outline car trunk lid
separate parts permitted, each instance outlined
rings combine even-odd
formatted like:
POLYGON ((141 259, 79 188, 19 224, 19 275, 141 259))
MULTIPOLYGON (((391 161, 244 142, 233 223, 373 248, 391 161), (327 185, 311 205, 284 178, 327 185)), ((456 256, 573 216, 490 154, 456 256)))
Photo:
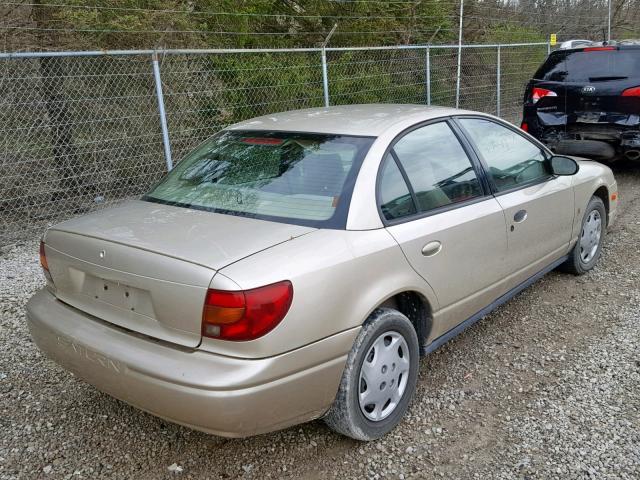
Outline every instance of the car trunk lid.
POLYGON ((188 347, 195 347, 200 343, 202 311, 206 291, 217 270, 255 253, 309 232, 312 228, 193 210, 141 201, 134 201, 119 207, 97 212, 59 224, 48 231, 45 238, 47 259, 58 299, 88 314, 132 331, 188 347))
MULTIPOLYGON (((584 82, 573 82, 565 85, 565 93, 566 99, 565 112, 573 117, 568 120, 576 123, 597 124, 613 124, 623 126, 637 126, 640 122, 640 98, 625 97, 621 95, 630 85, 627 79, 619 79, 605 82, 596 81, 584 82)), ((634 83, 640 83, 639 79, 634 83)))

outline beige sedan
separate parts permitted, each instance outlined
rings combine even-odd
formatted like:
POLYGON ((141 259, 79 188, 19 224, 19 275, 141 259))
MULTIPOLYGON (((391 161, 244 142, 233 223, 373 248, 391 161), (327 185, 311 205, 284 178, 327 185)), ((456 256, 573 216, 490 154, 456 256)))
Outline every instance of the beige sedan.
POLYGON ((222 436, 249 436, 322 417, 334 430, 360 440, 378 439, 401 421, 415 390, 420 355, 427 355, 556 266, 578 275, 592 269, 600 256, 604 235, 617 210, 617 186, 611 171, 601 164, 556 156, 529 135, 493 116, 460 110, 406 105, 358 105, 294 111, 252 119, 232 126, 203 143, 141 199, 61 223, 47 230, 41 248, 41 259, 48 285, 28 302, 28 323, 35 342, 51 359, 108 394, 165 419, 222 436))

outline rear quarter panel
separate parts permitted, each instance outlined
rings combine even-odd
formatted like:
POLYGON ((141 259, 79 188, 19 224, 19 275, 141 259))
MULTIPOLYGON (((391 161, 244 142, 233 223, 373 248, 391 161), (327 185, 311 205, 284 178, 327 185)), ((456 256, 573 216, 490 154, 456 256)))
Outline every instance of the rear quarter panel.
MULTIPOLYGON (((283 280, 291 280, 294 291, 292 305, 287 315, 275 329, 259 339, 245 342, 231 342, 204 338, 200 348, 222 354, 250 358, 261 358, 292 350, 346 330, 359 328, 373 310, 391 296, 402 291, 412 290, 421 294, 436 311, 437 305, 434 293, 409 265, 399 246, 385 229, 363 231, 321 230, 273 247, 222 269, 212 280, 211 288, 229 288, 233 284, 242 289, 250 289, 283 280)), ((344 345, 345 352, 351 348, 350 342, 344 345)))

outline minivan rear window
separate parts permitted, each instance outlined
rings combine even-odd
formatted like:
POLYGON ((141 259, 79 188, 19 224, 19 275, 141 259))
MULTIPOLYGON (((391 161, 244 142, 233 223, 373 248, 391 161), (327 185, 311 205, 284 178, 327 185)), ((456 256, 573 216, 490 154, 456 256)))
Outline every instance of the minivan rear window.
POLYGON ((324 228, 344 228, 354 182, 362 161, 374 138, 326 134, 253 131, 222 131, 201 145, 178 164, 143 200, 222 213, 324 228))
POLYGON ((593 82, 640 77, 640 49, 626 49, 624 50, 575 51, 558 52, 551 54, 535 75, 535 79, 539 80, 563 82, 593 82))

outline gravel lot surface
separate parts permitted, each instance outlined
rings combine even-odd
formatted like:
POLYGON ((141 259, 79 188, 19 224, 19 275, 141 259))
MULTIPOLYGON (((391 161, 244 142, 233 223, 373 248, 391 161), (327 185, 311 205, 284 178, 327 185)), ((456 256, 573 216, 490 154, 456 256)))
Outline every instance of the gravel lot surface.
POLYGON ((0 478, 308 478, 559 478, 640 478, 640 199, 640 168, 617 167, 622 206, 619 219, 607 237, 604 255, 595 271, 581 278, 554 272, 422 362, 418 390, 406 420, 385 439, 365 444, 337 436, 318 421, 280 432, 242 440, 221 439, 164 422, 105 395, 60 369, 37 351, 28 334, 23 313, 27 298, 44 283, 37 261, 37 243, 18 245, 1 253, 0 262, 0 478))

